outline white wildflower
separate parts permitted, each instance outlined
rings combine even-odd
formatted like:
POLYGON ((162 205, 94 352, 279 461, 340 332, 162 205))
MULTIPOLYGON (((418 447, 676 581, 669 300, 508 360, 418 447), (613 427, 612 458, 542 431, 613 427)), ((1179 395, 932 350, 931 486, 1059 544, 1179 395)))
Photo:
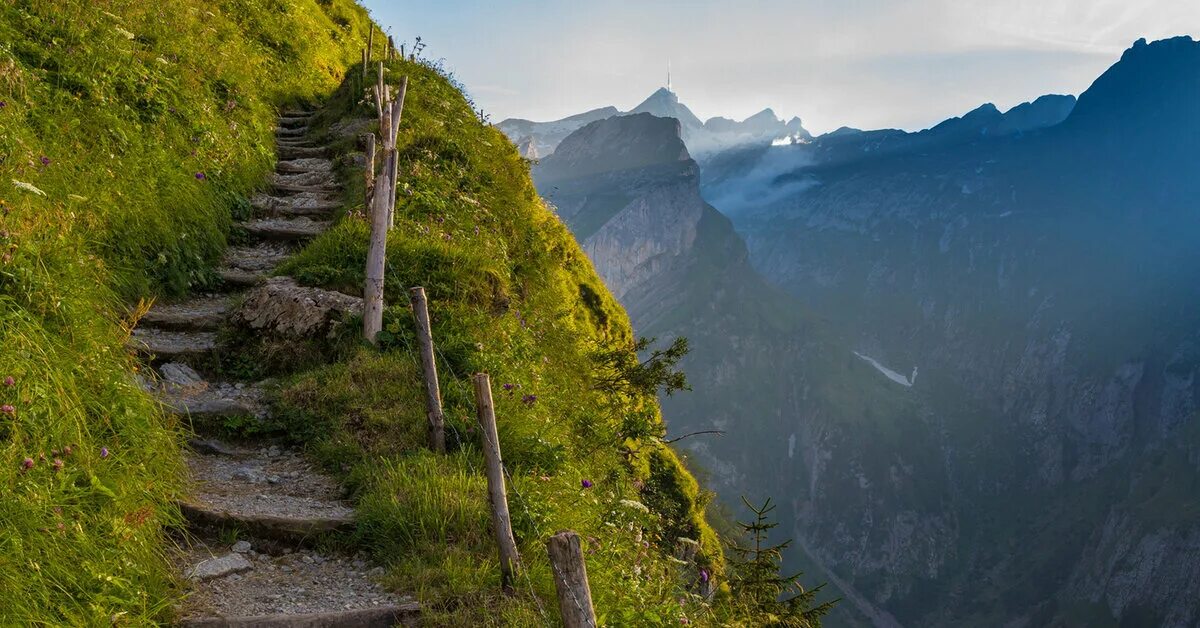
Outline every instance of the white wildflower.
POLYGON ((620 500, 620 504, 628 508, 641 511, 649 514, 649 508, 644 504, 638 501, 634 500, 626 499, 620 500))
POLYGON ((127 39, 131 40, 135 38, 135 34, 118 26, 119 27, 114 27, 115 31, 123 36, 127 39))
POLYGON ((40 196, 46 196, 45 192, 31 184, 12 179, 11 181, 12 185, 19 189, 36 194, 40 196))

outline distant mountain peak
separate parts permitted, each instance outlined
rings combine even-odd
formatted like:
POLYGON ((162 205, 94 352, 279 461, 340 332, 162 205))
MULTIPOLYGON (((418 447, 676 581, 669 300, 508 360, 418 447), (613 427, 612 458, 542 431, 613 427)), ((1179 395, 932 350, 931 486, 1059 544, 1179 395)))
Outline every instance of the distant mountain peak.
POLYGON ((1066 123, 1077 126, 1091 120, 1102 127, 1130 130, 1145 124, 1160 126, 1162 131, 1185 126, 1194 126, 1195 110, 1200 104, 1200 43, 1186 35, 1147 43, 1144 38, 1138 40, 1122 54, 1121 58, 1098 78, 1081 95, 1066 123))
POLYGON ((677 119, 685 126, 694 128, 703 126, 703 122, 685 105, 681 103, 675 93, 665 88, 659 88, 639 105, 628 113, 634 114, 641 113, 649 113, 656 116, 677 119))

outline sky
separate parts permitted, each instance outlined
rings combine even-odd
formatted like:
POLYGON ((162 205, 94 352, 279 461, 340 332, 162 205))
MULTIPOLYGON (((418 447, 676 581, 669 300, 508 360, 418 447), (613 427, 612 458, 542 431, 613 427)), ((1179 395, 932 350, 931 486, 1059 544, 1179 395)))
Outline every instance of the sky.
POLYGON ((783 119, 799 116, 808 130, 818 134, 841 127, 923 129, 989 101, 1003 110, 1047 93, 1078 95, 1138 38, 1153 40, 1178 35, 1200 36, 1200 0, 590 0, 435 0, 364 0, 374 16, 401 43, 423 38, 426 58, 441 59, 495 123, 512 116, 545 122, 609 104, 628 111, 665 83, 669 64, 675 93, 702 119, 720 115, 740 120, 770 106, 783 119))

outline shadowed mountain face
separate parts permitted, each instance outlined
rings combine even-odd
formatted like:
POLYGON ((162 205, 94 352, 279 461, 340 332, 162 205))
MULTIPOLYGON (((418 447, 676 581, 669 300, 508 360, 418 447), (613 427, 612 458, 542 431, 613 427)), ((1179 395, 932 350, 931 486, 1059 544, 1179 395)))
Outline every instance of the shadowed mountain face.
POLYGON ((900 373, 920 369, 907 393, 917 408, 914 422, 896 422, 896 447, 865 463, 856 440, 839 447, 820 438, 798 444, 815 465, 775 484, 792 497, 796 533, 811 559, 827 566, 862 615, 881 625, 1051 625, 1198 625, 1200 615, 1200 361, 1200 57, 1200 45, 1187 38, 1135 44, 1071 106, 1062 98, 1041 99, 1001 115, 988 106, 919 134, 845 131, 818 138, 811 145, 728 152, 705 163, 705 196, 730 215, 746 240, 754 268, 835 325, 853 349, 900 373), (912 486, 930 501, 926 515, 886 506, 896 486, 912 486), (849 490, 870 504, 847 506, 847 494, 822 494, 829 480, 847 474, 860 478, 849 490), (937 540, 915 552, 912 538, 937 540), (908 473, 915 459, 932 467, 908 473))
POLYGON ((1002 113, 989 104, 919 133, 846 129, 791 145, 741 144, 694 161, 689 129, 725 131, 721 118, 697 126, 670 92, 654 95, 643 108, 690 121, 664 120, 646 114, 598 120, 568 137, 533 170, 539 190, 560 212, 645 336, 689 336, 695 349, 684 365, 696 391, 668 399, 663 407, 674 435, 701 429, 727 429, 726 437, 683 440, 729 504, 740 494, 776 496, 797 543, 788 561, 845 598, 828 624, 889 626, 1196 625, 1200 617, 1200 400, 1200 121, 1200 44, 1182 38, 1134 46, 1078 99, 1049 95, 1002 113))

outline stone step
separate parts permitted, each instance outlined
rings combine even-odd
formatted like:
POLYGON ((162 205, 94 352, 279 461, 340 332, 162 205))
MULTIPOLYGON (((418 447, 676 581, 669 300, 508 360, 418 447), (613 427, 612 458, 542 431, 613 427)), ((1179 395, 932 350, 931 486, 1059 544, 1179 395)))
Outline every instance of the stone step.
POLYGON ((264 194, 256 195, 251 201, 251 206, 260 212, 273 216, 325 216, 341 207, 341 203, 331 199, 327 195, 311 192, 300 192, 287 196, 271 196, 264 194))
POLYGON ((276 183, 272 185, 272 190, 279 193, 289 194, 312 193, 330 196, 340 193, 340 188, 332 185, 298 185, 290 184, 276 183))
POLYGON ((266 279, 272 271, 290 255, 292 250, 290 246, 284 243, 261 242, 254 246, 230 247, 226 252, 223 264, 217 271, 227 286, 241 287, 254 285, 266 279))
POLYGON ((138 322, 139 326, 144 326, 172 330, 216 330, 225 319, 230 306, 229 298, 225 296, 202 296, 184 302, 169 304, 155 304, 138 322))
POLYGON ((273 446, 259 448, 229 447, 224 455, 189 454, 186 459, 194 485, 193 493, 180 504, 181 510, 187 519, 199 528, 234 528, 246 530, 265 538, 301 543, 314 540, 327 533, 351 530, 354 526, 354 512, 341 498, 341 490, 335 481, 321 474, 299 453, 273 446))
POLYGON ((276 138, 293 137, 299 137, 304 135, 308 132, 309 128, 308 126, 297 126, 285 127, 281 126, 276 129, 276 138))
POLYGON ((277 128, 286 128, 307 127, 312 120, 312 116, 289 116, 279 118, 277 128))
POLYGON ((209 353, 217 347, 216 333, 201 331, 175 331, 152 328, 137 328, 132 333, 127 346, 158 361, 168 361, 184 359, 209 353))
POLYGON ((328 159, 316 157, 309 157, 286 160, 277 162, 276 168, 276 172, 282 174, 320 174, 326 176, 332 177, 333 167, 332 162, 328 159))
POLYGON ((327 157, 329 152, 327 148, 323 147, 302 147, 280 146, 276 148, 279 160, 291 160, 300 158, 327 157))
POLYGON ((286 174, 275 173, 271 176, 270 181, 272 185, 311 186, 319 186, 338 187, 336 180, 331 172, 309 171, 305 171, 300 173, 286 174))
POLYGON ((281 241, 293 241, 309 239, 325 231, 331 224, 327 221, 315 221, 305 216, 294 218, 267 218, 248 221, 243 223, 243 227, 252 235, 266 240, 281 241))
POLYGON ((296 551, 280 550, 255 538, 243 538, 232 544, 210 541, 194 540, 178 550, 175 560, 181 573, 188 579, 190 592, 179 611, 181 627, 306 627, 310 628, 357 627, 366 628, 415 625, 420 616, 420 606, 408 598, 389 593, 377 581, 384 571, 355 556, 306 550, 296 551))
POLYGON ((267 406, 262 386, 257 384, 233 384, 225 382, 208 382, 187 364, 169 362, 158 366, 159 379, 146 387, 173 412, 190 418, 193 423, 212 423, 219 419, 234 417, 249 417, 262 418, 267 415, 267 406))

